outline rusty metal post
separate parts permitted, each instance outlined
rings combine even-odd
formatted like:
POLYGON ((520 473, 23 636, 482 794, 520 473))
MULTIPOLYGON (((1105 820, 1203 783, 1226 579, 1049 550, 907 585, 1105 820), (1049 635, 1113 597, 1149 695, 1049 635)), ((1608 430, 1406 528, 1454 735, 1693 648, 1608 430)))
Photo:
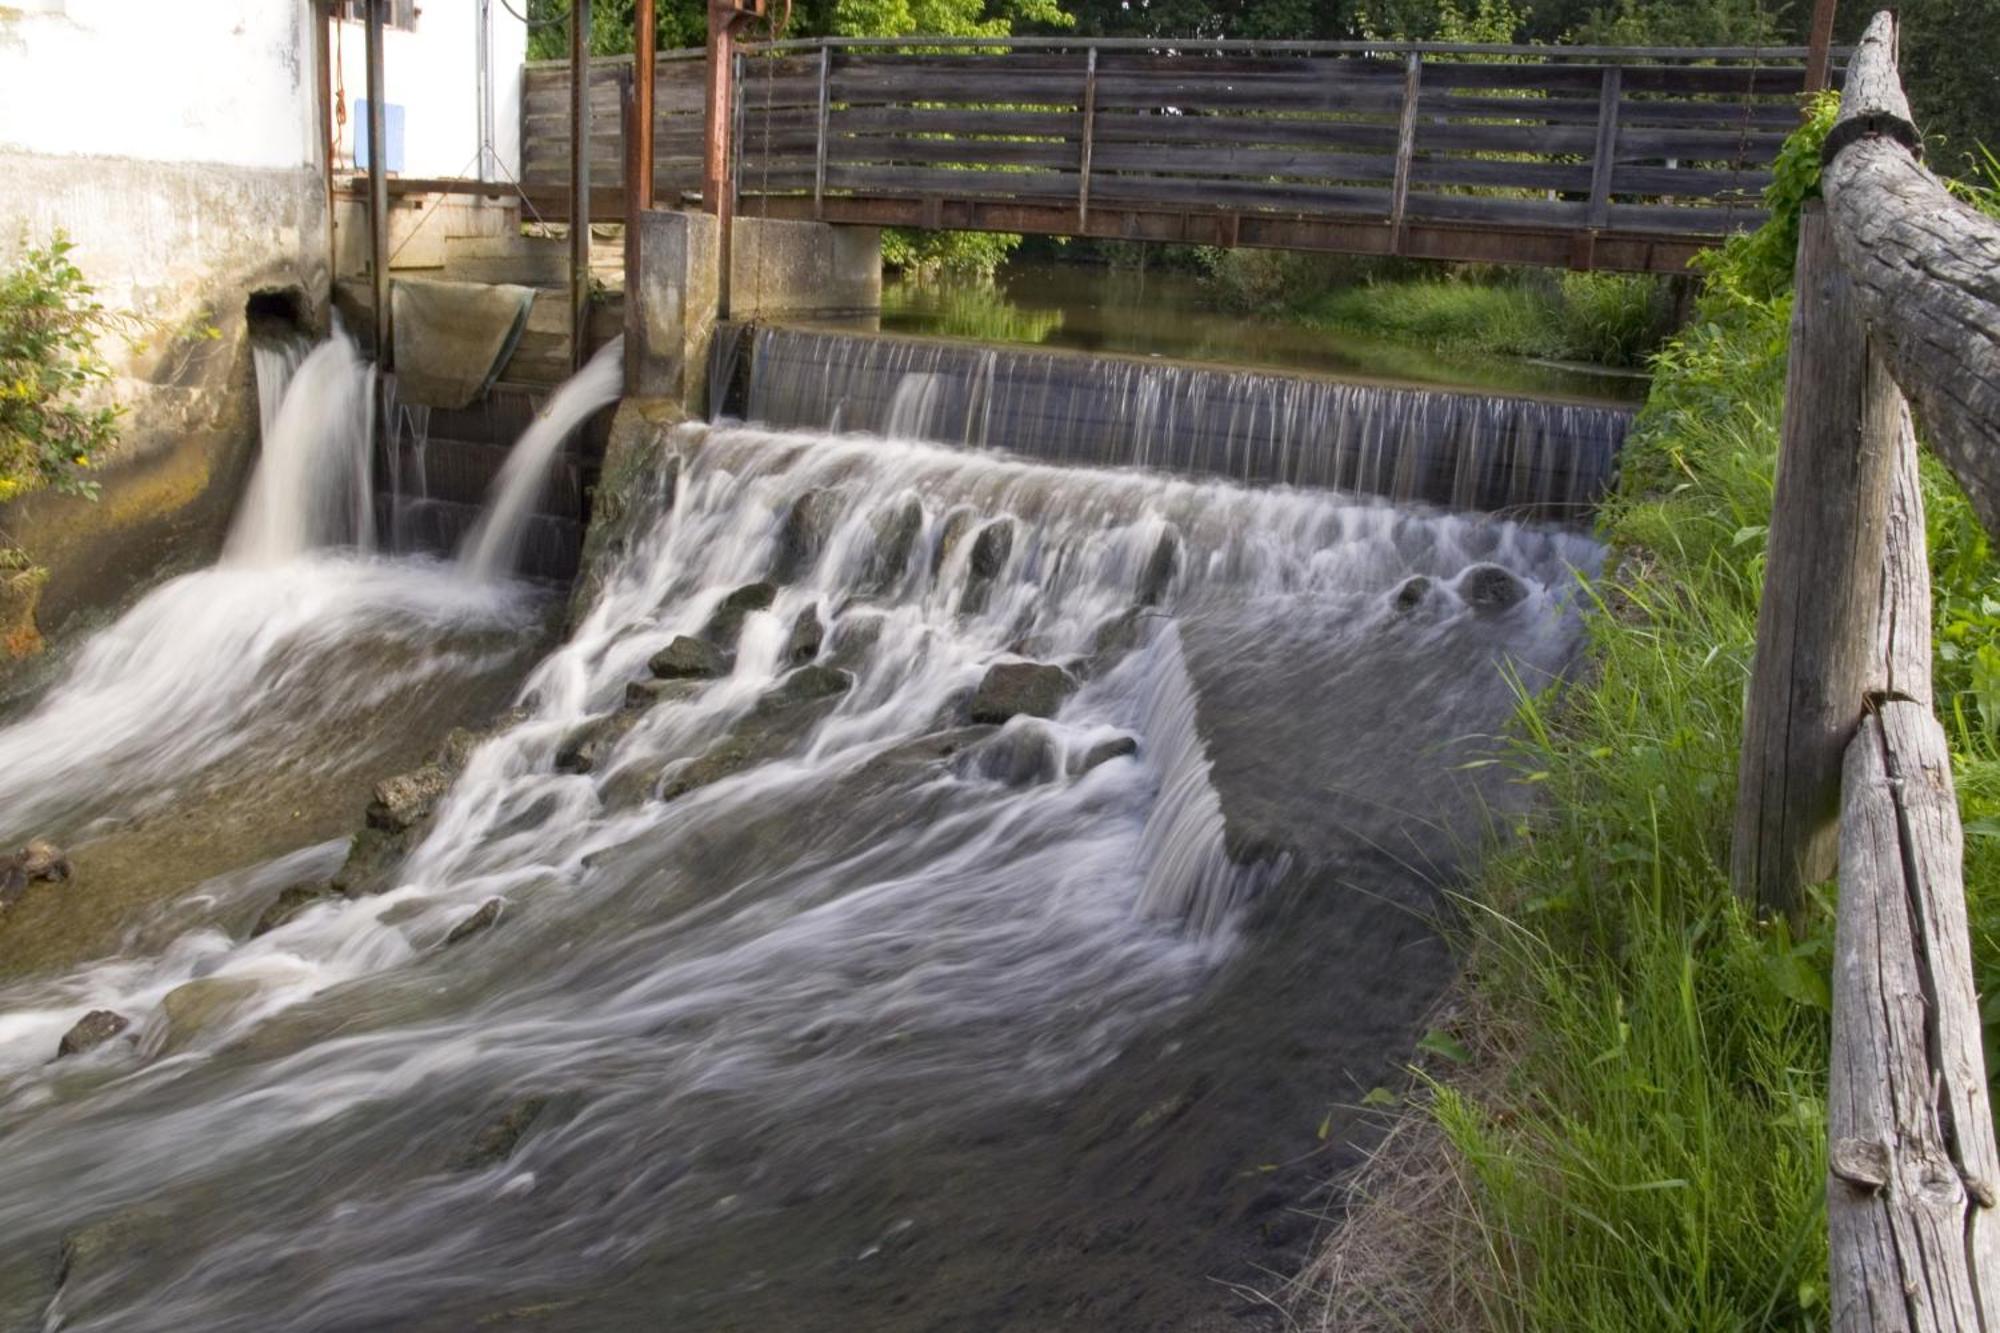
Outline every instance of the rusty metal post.
POLYGON ((628 186, 636 195, 640 209, 651 209, 654 201, 654 101, 657 72, 656 51, 655 0, 636 0, 635 13, 633 126, 636 142, 631 160, 635 161, 636 171, 628 186))
POLYGON ((393 318, 389 272, 390 257, 386 168, 387 151, 384 102, 384 11, 390 0, 369 0, 366 12, 366 75, 369 143, 368 194, 373 307, 372 328, 377 366, 383 373, 393 369, 393 318))
POLYGON ((570 50, 571 92, 570 293, 571 301, 572 369, 580 368, 586 359, 589 326, 590 238, 590 165, 591 113, 589 51, 591 0, 571 0, 570 50))
POLYGON ((1816 0, 1809 36, 1805 78, 1805 90, 1810 93, 1820 91, 1830 86, 1831 49, 1837 0, 1816 0))
MULTIPOLYGON (((651 175, 639 165, 650 152, 650 137, 636 132, 643 103, 639 90, 650 82, 645 65, 635 63, 634 69, 621 82, 621 119, 625 149, 624 232, 623 255, 625 301, 628 318, 638 308, 642 278, 641 228, 644 209, 650 207, 650 190, 642 193, 638 181, 651 175)), ((625 349, 625 373, 627 386, 638 385, 645 343, 637 337, 627 337, 625 349)))
POLYGON ((735 49, 735 35, 747 21, 764 13, 764 0, 709 0, 706 72, 703 208, 717 217, 718 318, 728 318, 735 186, 732 123, 736 107, 735 73, 739 59, 735 49))

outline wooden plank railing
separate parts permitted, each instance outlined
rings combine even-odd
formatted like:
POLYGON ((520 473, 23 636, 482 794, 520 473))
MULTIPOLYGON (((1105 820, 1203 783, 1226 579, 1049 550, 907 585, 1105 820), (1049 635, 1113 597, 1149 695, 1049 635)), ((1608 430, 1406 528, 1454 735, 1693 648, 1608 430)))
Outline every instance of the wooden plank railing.
POLYGON ((1961 204, 1923 167, 1896 65, 1894 17, 1877 15, 1851 60, 1839 118, 1825 146, 1824 205, 1802 220, 1785 420, 1741 767, 1733 871, 1738 890, 1772 912, 1797 912, 1806 886, 1838 871, 1827 1187, 1834 1330, 2000 1330, 2000 1183, 1962 878, 1963 841, 1946 736, 1932 707, 1930 593, 1910 394, 1936 452, 1965 487, 1989 532, 2000 532, 2000 223, 1961 204))
MULTIPOLYGON (((752 47, 736 92, 742 135, 737 189, 746 212, 982 227, 1098 234, 1137 213, 1208 219, 1206 239, 1235 239, 1235 219, 1334 218, 1367 224, 1332 236, 1338 247, 1404 253, 1411 230, 1540 234, 1563 242, 1515 256, 1534 262, 1590 262, 1604 237, 1635 267, 1680 268, 1697 247, 1762 220, 1760 196, 1804 85, 1804 49, 1643 49, 1319 42, 1260 48, 1238 43, 923 39, 925 46, 849 39, 752 47)), ((670 198, 699 186, 700 74, 687 52, 656 61, 655 164, 660 193, 670 198)), ((530 189, 566 176, 566 67, 532 65, 525 71, 524 174, 530 189)), ((615 82, 620 61, 592 64, 592 175, 610 182, 620 177, 615 82)), ((1313 232, 1267 226, 1243 243, 1313 243, 1313 232)), ((1467 243, 1460 258, 1503 257, 1491 244, 1467 243)))

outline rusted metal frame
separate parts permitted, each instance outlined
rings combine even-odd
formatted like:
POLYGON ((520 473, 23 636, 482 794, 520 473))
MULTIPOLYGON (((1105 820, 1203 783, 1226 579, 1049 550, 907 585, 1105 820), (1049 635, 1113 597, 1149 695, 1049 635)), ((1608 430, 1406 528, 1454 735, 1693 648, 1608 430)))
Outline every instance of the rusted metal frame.
POLYGON ((832 48, 822 45, 819 50, 814 189, 814 218, 822 217, 828 154, 828 141, 830 121, 830 81, 832 48))
POLYGON ((1603 71, 1586 230, 1578 235, 1571 266, 1580 269, 1593 268, 1596 238, 1608 224, 1613 173, 1615 168, 1620 99, 1622 95, 1623 70, 1620 65, 1606 65, 1603 71))
POLYGON ((626 158, 629 165, 627 184, 641 209, 651 209, 654 199, 654 170, 655 86, 657 78, 655 51, 656 41, 655 0, 636 0, 634 8, 634 55, 632 89, 634 95, 633 112, 627 131, 628 138, 636 138, 638 147, 626 158))
POLYGON ((732 128, 730 132, 730 159, 720 197, 721 209, 718 215, 718 319, 728 319, 731 313, 734 225, 741 203, 742 144, 746 110, 744 85, 745 59, 740 50, 732 54, 732 128))
POLYGON ((591 216, 589 143, 591 124, 589 69, 589 42, 592 0, 571 0, 570 44, 571 92, 571 141, 569 233, 570 241, 569 294, 570 298, 571 368, 580 368, 586 358, 589 321, 590 285, 590 220, 591 216))
POLYGON ((393 318, 389 269, 391 254, 389 243, 384 94, 384 10, 390 0, 369 0, 366 15, 366 74, 370 159, 368 168, 372 297, 372 332, 378 369, 386 372, 393 369, 393 318))
POLYGON ((1416 128, 1421 86, 1421 53, 1413 51, 1407 55, 1403 89, 1403 101, 1399 122, 1390 220, 1392 253, 1400 254, 1413 161, 1416 128))
POLYGON ((1830 84, 1833 30, 1837 0, 1817 0, 1809 32, 1805 66, 1805 91, 1811 93, 1826 89, 1830 84))
POLYGON ((1093 44, 1087 52, 1082 108, 1082 120, 1079 167, 1078 212, 1078 229, 1087 227, 1088 221, 1094 138, 1094 129, 1097 88, 1098 48, 1093 44))

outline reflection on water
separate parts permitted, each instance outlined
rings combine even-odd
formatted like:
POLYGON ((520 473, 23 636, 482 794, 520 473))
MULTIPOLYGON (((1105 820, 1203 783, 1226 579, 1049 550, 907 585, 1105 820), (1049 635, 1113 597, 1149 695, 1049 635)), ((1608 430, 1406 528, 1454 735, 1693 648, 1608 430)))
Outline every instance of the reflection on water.
POLYGON ((908 280, 885 284, 880 324, 883 330, 1236 364, 1266 365, 1326 374, 1509 393, 1623 402, 1643 401, 1647 383, 1644 377, 1467 353, 1444 354, 1422 346, 1311 327, 1277 318, 1244 316, 1221 309, 1217 296, 1192 275, 1178 272, 1114 269, 1087 264, 1009 263, 992 283, 908 280))

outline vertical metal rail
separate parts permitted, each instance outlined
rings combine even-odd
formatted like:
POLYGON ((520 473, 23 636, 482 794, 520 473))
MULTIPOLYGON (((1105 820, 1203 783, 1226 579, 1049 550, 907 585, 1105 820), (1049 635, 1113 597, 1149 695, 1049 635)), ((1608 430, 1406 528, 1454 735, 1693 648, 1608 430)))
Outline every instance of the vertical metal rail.
POLYGON ((586 357, 588 336, 590 293, 590 190, 589 169, 591 121, 589 51, 591 0, 571 0, 570 51, 571 87, 571 122, 570 239, 571 369, 580 368, 586 357))
POLYGON ((338 271, 338 243, 334 191, 334 158, 336 149, 333 115, 333 80, 331 54, 329 47, 329 24, 335 19, 332 6, 317 0, 312 7, 314 71, 316 86, 320 163, 322 170, 322 202, 327 231, 328 283, 338 271))
POLYGON ((1391 254, 1402 253, 1408 197, 1413 165, 1414 143, 1421 86, 1421 54, 1412 50, 1406 57, 1401 114, 1399 121, 1390 215, 1391 254))
MULTIPOLYGON (((634 66, 632 118, 627 129, 628 136, 636 139, 636 145, 628 155, 628 192, 636 199, 639 210, 651 209, 654 203, 655 166, 654 149, 655 113, 655 86, 657 81, 655 0, 636 0, 634 16, 634 66)), ((627 238, 628 249, 633 242, 633 233, 628 229, 627 238)))
POLYGON ((476 178, 482 182, 492 180, 497 167, 495 144, 496 135, 491 0, 476 0, 476 91, 478 147, 476 178))
POLYGON ((814 184, 814 220, 823 220, 830 117, 830 83, 831 47, 822 44, 819 55, 814 184))
POLYGON ((1094 143, 1094 123, 1097 89, 1098 48, 1094 45, 1088 48, 1082 106, 1082 122, 1079 172, 1078 227, 1079 233, 1087 230, 1094 143))
POLYGON ((393 318, 389 272, 390 256, 386 175, 386 119, 384 105, 384 12, 390 0, 369 0, 366 12, 366 70, 369 146, 368 191, 373 308, 372 331, 378 368, 385 373, 393 369, 393 318))

